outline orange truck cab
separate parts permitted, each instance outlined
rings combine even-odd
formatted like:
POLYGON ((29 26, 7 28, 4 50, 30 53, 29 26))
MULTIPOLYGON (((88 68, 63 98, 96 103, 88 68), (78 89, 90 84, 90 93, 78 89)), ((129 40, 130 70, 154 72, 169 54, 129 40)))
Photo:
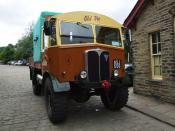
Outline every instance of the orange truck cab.
POLYGON ((125 78, 124 64, 125 66, 124 53, 124 47, 123 43, 124 39, 123 29, 123 25, 106 16, 97 13, 80 11, 60 14, 62 13, 46 12, 42 12, 38 21, 34 28, 33 35, 33 59, 30 63, 30 77, 32 81, 34 95, 44 94, 48 116, 53 123, 59 122, 65 119, 66 115, 66 110, 68 103, 68 99, 72 98, 76 101, 82 103, 88 101, 91 95, 96 95, 100 96, 103 103, 106 108, 112 110, 119 110, 127 103, 128 97, 127 81, 125 78))

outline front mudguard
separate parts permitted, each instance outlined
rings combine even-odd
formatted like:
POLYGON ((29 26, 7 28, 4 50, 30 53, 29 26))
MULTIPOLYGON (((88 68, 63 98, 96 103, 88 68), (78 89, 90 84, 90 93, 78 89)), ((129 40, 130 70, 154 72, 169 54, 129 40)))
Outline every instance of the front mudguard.
POLYGON ((55 77, 51 76, 50 75, 51 79, 51 80, 53 87, 54 92, 65 92, 70 91, 70 84, 71 83, 67 82, 60 83, 55 77))

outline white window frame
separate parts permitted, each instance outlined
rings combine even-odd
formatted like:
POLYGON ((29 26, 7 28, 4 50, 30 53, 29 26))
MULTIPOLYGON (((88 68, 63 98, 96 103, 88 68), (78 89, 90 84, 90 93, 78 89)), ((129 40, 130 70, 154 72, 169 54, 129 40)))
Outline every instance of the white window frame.
MULTIPOLYGON (((155 75, 155 67, 154 62, 155 64, 154 59, 155 61, 154 57, 156 56, 160 56, 162 60, 162 57, 161 50, 159 53, 158 49, 158 45, 159 43, 161 47, 161 41, 156 41, 156 43, 152 43, 152 40, 153 34, 159 32, 160 34, 160 31, 156 31, 151 33, 150 34, 150 47, 151 59, 151 63, 152 77, 153 80, 162 80, 162 61, 161 61, 159 65, 161 69, 161 75, 155 75), (157 53, 155 54, 153 54, 153 44, 156 44, 157 46, 157 53)), ((156 37, 158 37, 157 35, 156 37)))

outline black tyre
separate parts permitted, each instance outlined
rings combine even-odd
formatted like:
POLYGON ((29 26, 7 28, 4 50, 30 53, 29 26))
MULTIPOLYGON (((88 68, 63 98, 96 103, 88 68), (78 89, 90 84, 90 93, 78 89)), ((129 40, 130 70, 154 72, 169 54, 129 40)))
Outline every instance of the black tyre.
POLYGON ((63 122, 65 120, 66 116, 67 102, 68 98, 66 93, 54 93, 52 85, 50 78, 46 78, 44 86, 44 88, 45 102, 48 116, 50 120, 52 123, 56 123, 63 122))
POLYGON ((41 85, 33 84, 32 85, 33 89, 33 93, 37 96, 40 96, 41 94, 41 85))
POLYGON ((83 103, 88 101, 90 97, 90 92, 89 94, 90 90, 89 89, 83 88, 80 86, 74 83, 71 83, 71 92, 72 94, 71 95, 74 100, 79 103, 83 103))
POLYGON ((128 88, 120 86, 113 86, 108 89, 104 89, 101 94, 101 99, 104 105, 107 109, 115 111, 115 110, 119 110, 126 105, 126 104, 128 100, 128 88))
POLYGON ((38 96, 41 95, 41 90, 42 86, 38 83, 37 84, 36 75, 37 74, 33 73, 32 80, 33 93, 38 96))

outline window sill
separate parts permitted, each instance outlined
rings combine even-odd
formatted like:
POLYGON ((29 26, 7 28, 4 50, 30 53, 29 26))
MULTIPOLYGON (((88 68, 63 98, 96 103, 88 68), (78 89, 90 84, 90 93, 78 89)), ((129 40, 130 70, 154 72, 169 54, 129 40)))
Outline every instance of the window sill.
POLYGON ((149 84, 154 85, 162 85, 162 81, 163 83, 162 79, 156 79, 154 78, 153 80, 153 78, 149 80, 149 84))
POLYGON ((153 76, 153 74, 151 80, 154 81, 162 81, 163 79, 163 77, 161 76, 153 76))
POLYGON ((162 83, 163 80, 162 77, 158 76, 156 77, 157 76, 152 77, 151 81, 150 79, 149 81, 155 83, 162 83))
POLYGON ((157 82, 161 81, 160 82, 163 80, 162 77, 152 77, 152 81, 159 81, 157 82))

